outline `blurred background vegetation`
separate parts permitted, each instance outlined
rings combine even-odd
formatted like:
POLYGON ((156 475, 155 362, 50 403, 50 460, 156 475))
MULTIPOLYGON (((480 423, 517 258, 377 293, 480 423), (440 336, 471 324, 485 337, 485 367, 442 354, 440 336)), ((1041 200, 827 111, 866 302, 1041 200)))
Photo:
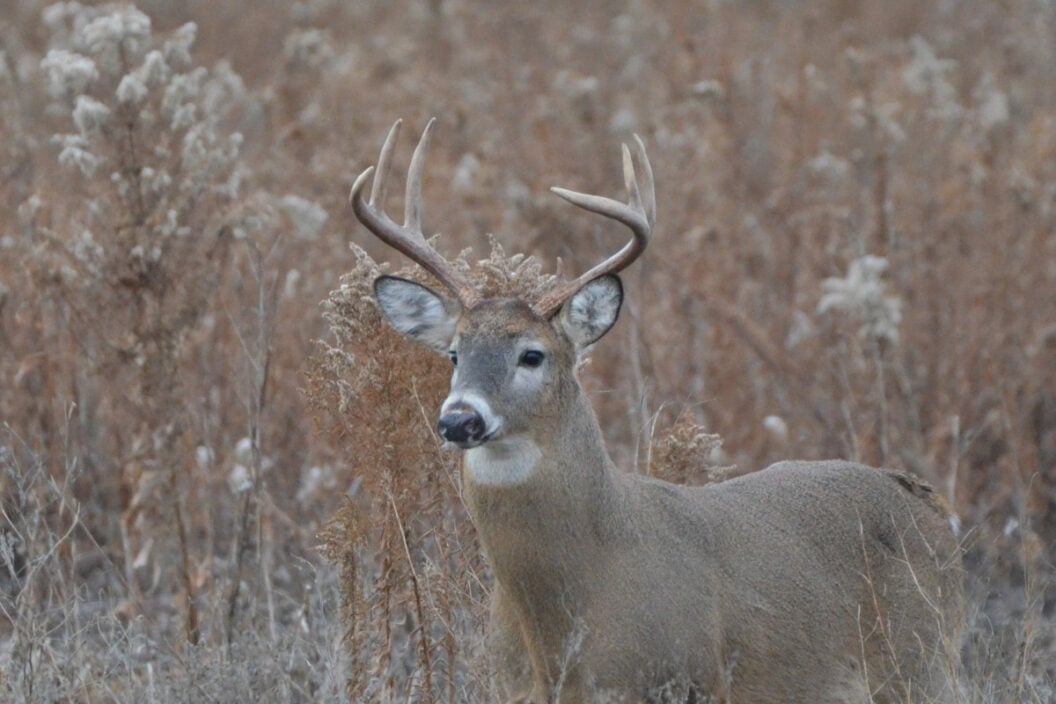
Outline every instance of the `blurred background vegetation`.
POLYGON ((659 219, 651 249, 624 277, 629 296, 623 317, 582 371, 615 458, 624 468, 702 482, 706 475, 652 461, 683 445, 707 448, 711 461, 747 472, 781 459, 842 457, 912 470, 934 484, 959 514, 972 612, 964 650, 965 702, 1051 702, 1056 692, 1056 8, 1041 0, 915 2, 615 0, 589 3, 152 0, 133 5, 3 0, 0 36, 0 699, 19 701, 489 701, 488 674, 479 657, 489 576, 458 498, 457 458, 440 451, 431 429, 449 366, 391 335, 366 296, 377 262, 397 259, 357 226, 344 201, 354 175, 371 163, 393 119, 407 123, 397 171, 429 116, 441 119, 427 165, 425 225, 449 255, 459 254, 492 291, 528 291, 558 264, 571 276, 598 260, 625 236, 613 225, 578 215, 547 191, 550 185, 620 195, 619 142, 640 133, 656 171, 659 219))

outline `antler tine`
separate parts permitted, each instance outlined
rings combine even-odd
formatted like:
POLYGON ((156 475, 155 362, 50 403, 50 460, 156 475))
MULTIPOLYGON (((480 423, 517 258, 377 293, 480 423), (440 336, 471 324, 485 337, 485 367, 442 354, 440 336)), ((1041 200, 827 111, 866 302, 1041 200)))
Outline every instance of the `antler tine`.
POLYGON ((377 176, 373 181, 369 205, 373 207, 379 203, 383 209, 387 188, 389 172, 391 165, 391 158, 402 127, 402 119, 397 119, 389 131, 380 152, 377 165, 377 176))
POLYGON ((654 178, 652 168, 647 156, 644 144, 639 135, 636 132, 633 136, 637 148, 636 153, 637 160, 644 179, 645 191, 644 207, 647 220, 651 228, 655 225, 656 217, 656 204, 654 178))
POLYGON ((429 120, 412 155, 407 178, 405 198, 405 210, 404 227, 421 235, 422 178, 424 167, 424 159, 432 128, 436 120, 435 116, 429 120))
POLYGON ((403 121, 397 120, 390 130, 381 150, 376 170, 374 166, 369 167, 356 178, 348 198, 355 214, 362 224, 384 242, 407 256, 427 270, 447 287, 467 309, 475 305, 483 298, 470 281, 426 241, 421 226, 422 177, 424 169, 424 158, 435 117, 428 123, 413 154, 407 176, 404 225, 398 226, 383 210, 392 153, 403 121), (362 190, 373 173, 374 181, 369 202, 363 199, 362 190))
POLYGON ((535 305, 535 309, 541 316, 548 318, 556 314, 567 299, 586 283, 604 274, 620 272, 640 256, 648 244, 655 221, 655 190, 652 170, 642 140, 635 133, 634 138, 636 147, 634 157, 625 143, 622 148, 624 179, 629 202, 623 203, 607 197, 577 192, 553 186, 550 191, 576 206, 618 221, 630 228, 634 237, 616 253, 573 280, 558 286, 535 305), (635 168, 635 160, 642 175, 642 183, 640 188, 635 168))

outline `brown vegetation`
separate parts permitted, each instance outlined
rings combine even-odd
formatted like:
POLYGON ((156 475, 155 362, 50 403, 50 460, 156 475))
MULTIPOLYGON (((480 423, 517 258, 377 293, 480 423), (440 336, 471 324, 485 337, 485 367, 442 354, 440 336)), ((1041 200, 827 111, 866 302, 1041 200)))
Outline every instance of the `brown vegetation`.
POLYGON ((615 458, 628 469, 694 481, 690 456, 749 471, 779 459, 842 457, 911 470, 937 485, 961 517, 973 618, 964 647, 967 702, 1047 701, 1053 698, 1056 655, 1056 100, 1053 7, 1031 1, 932 3, 618 1, 598 3, 144 2, 138 7, 11 0, 0 19, 0 699, 20 701, 318 701, 487 701, 488 674, 478 657, 489 578, 460 501, 455 457, 441 452, 431 430, 449 367, 388 331, 367 295, 380 252, 346 210, 346 191, 396 116, 416 135, 432 114, 441 118, 425 185, 426 227, 449 255, 473 246, 462 260, 488 291, 533 289, 558 257, 571 275, 609 250, 622 232, 570 214, 549 185, 618 194, 617 144, 641 133, 656 171, 659 218, 651 251, 628 274, 625 316, 582 371, 615 458), (703 429, 723 437, 722 451, 712 449, 703 429))

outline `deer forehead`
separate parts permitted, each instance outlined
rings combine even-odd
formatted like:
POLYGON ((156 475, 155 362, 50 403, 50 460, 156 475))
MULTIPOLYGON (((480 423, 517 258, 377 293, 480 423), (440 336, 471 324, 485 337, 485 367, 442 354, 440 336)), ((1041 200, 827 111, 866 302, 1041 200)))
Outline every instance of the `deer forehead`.
POLYGON ((549 349, 556 350, 561 347, 563 340, 556 332, 550 323, 533 311, 526 302, 516 299, 488 299, 462 314, 456 328, 457 339, 461 345, 472 346, 483 344, 490 346, 515 346, 519 341, 530 340, 537 341, 549 349))

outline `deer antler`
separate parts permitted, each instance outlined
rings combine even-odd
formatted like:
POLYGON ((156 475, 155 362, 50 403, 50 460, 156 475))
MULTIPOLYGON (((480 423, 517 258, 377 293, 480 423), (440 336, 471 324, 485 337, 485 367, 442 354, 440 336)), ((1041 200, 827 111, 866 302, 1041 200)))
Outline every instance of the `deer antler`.
POLYGON ((472 283, 446 259, 427 243, 421 228, 422 175, 425 155, 431 130, 435 122, 433 117, 428 123, 413 154, 407 174, 404 224, 400 227, 384 212, 384 201, 392 154, 403 120, 397 120, 389 132, 379 156, 377 168, 369 201, 364 200, 362 190, 376 167, 371 166, 359 175, 353 184, 349 197, 354 213, 362 224, 384 242, 406 255, 436 277, 455 295, 465 308, 471 308, 482 300, 482 296, 472 283))
POLYGON ((635 134, 635 159, 632 159, 631 151, 625 143, 622 148, 624 179, 629 201, 625 204, 606 197, 581 193, 557 187, 550 188, 554 193, 576 206, 618 221, 630 228, 634 238, 615 254, 573 280, 561 284, 535 304, 534 308, 543 318, 549 318, 556 314, 564 303, 569 298, 586 283, 604 274, 618 272, 629 265, 642 254, 648 243, 655 220, 656 207, 653 174, 642 140, 635 134), (640 191, 635 171, 635 160, 643 175, 643 187, 640 191))

